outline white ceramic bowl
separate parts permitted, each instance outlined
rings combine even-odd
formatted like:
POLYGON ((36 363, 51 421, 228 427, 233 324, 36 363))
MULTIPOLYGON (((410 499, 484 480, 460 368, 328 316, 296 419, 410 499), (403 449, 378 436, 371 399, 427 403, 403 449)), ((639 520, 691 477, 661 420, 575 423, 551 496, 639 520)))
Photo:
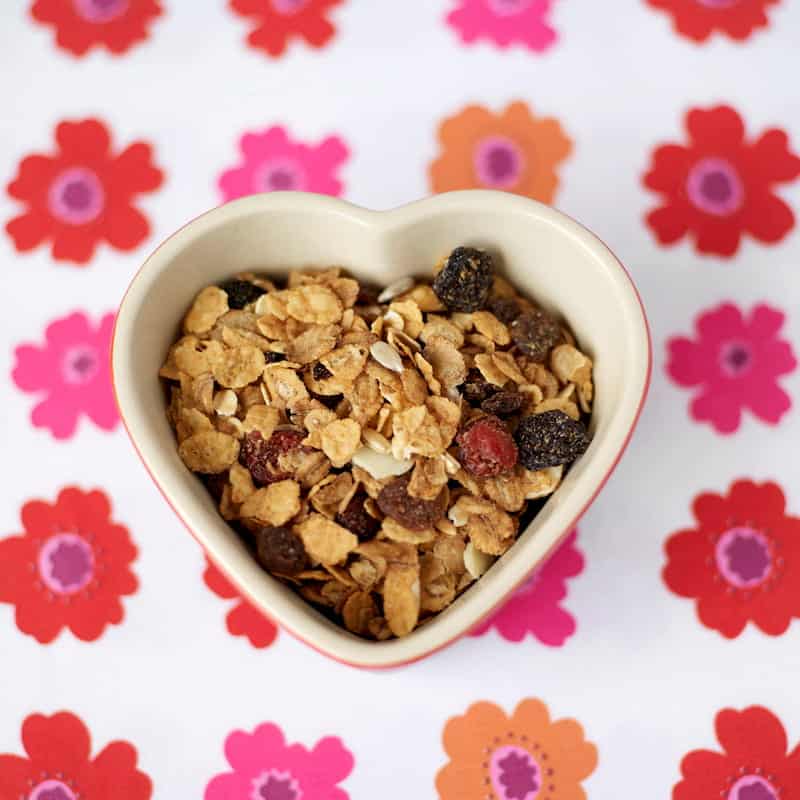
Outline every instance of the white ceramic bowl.
POLYGON ((372 212, 333 198, 299 193, 271 193, 244 198, 212 210, 183 227, 152 254, 135 277, 119 309, 113 341, 113 380, 122 418, 139 455, 168 502, 217 565, 259 609, 312 647, 342 662, 364 667, 390 667, 419 659, 461 636, 499 605, 570 531, 614 469, 635 426, 648 387, 651 357, 647 323, 637 292, 621 264, 595 236, 566 216, 537 202, 500 192, 466 191, 435 196, 388 212, 372 212), (181 463, 165 412, 165 393, 157 374, 186 310, 199 289, 239 271, 251 270, 283 275, 288 268, 340 265, 356 275, 385 285, 407 274, 429 275, 432 265, 457 245, 481 246, 494 253, 500 269, 524 293, 566 317, 581 345, 595 361, 596 400, 591 423, 593 442, 518 541, 478 582, 435 618, 405 638, 378 643, 362 640, 332 623, 258 566, 217 510, 205 487, 181 463))

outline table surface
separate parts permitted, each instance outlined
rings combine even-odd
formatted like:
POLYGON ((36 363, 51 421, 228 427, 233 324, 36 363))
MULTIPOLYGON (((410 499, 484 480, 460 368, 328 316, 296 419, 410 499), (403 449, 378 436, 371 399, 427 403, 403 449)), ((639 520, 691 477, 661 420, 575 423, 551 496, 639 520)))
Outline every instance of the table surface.
POLYGON ((789 800, 800 796, 800 638, 800 473, 797 468, 800 326, 800 159, 800 104, 795 88, 800 8, 786 0, 618 0, 613 4, 552 0, 379 0, 159 0, 17 0, 0 10, 2 220, 0 251, 7 305, 0 317, 0 438, 4 463, 0 510, 0 754, 0 800, 191 798, 289 800, 368 797, 527 800, 672 796, 678 800, 789 800), (105 365, 114 311, 137 265, 156 244, 188 219, 230 198, 264 188, 298 188, 338 194, 366 207, 389 208, 436 191, 480 185, 504 188, 551 202, 598 233, 627 265, 643 296, 652 327, 655 367, 650 398, 629 451, 575 534, 483 631, 416 665, 386 673, 365 673, 333 663, 271 626, 214 573, 142 469, 117 418, 105 365))

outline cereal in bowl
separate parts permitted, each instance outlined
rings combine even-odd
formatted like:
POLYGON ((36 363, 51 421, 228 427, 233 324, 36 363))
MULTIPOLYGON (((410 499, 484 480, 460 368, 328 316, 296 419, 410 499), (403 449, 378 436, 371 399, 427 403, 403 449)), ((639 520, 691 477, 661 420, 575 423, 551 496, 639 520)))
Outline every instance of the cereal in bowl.
POLYGON ((376 640, 404 636, 448 606, 515 544, 521 524, 560 483, 566 470, 590 446, 587 424, 593 400, 592 363, 561 320, 518 293, 508 281, 495 274, 492 255, 476 248, 458 247, 435 267, 433 280, 402 279, 384 288, 361 283, 337 268, 291 271, 283 284, 249 272, 201 290, 183 319, 182 334, 170 349, 160 374, 170 387, 168 413, 182 461, 205 481, 223 516, 243 538, 261 567, 354 634, 376 640))

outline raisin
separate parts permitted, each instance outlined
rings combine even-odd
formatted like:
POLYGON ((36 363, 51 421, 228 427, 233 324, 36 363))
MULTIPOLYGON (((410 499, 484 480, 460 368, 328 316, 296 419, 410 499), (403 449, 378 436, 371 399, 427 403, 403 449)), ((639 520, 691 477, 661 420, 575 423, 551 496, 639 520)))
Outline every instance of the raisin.
POLYGON ((266 363, 277 363, 286 360, 286 356, 284 354, 270 351, 264 353, 266 363))
POLYGON ((510 330, 512 338, 521 352, 537 362, 543 362, 546 358, 551 349, 563 341, 563 334, 559 323, 548 313, 540 309, 536 309, 520 315, 511 325, 510 330))
POLYGON ((351 531, 363 542, 374 537, 381 525, 380 521, 371 516, 366 510, 364 506, 367 496, 365 492, 359 491, 353 496, 344 510, 336 515, 335 522, 351 531))
POLYGON ((285 527, 259 527, 254 531, 256 546, 257 559, 261 566, 270 571, 288 575, 294 575, 304 570, 308 562, 307 555, 302 540, 285 527))
POLYGON ((408 484, 411 478, 407 475, 396 478, 387 484, 378 495, 377 502, 378 506, 383 513, 395 520, 408 529, 417 530, 422 530, 429 527, 444 516, 447 505, 447 492, 445 487, 434 500, 426 500, 413 497, 408 492, 408 484))
POLYGON ((332 410, 336 408, 343 398, 343 394, 327 395, 321 395, 309 390, 309 395, 314 399, 319 401, 327 408, 332 410))
POLYGON ((472 419, 461 431, 456 439, 459 449, 459 460, 466 471, 477 477, 492 477, 511 471, 516 464, 518 458, 517 447, 505 423, 497 417, 489 415, 472 419))
POLYGON ((312 376, 315 381, 322 381, 331 378, 333 375, 327 367, 320 362, 314 364, 312 371, 312 376))
POLYGON ((248 281, 236 279, 232 279, 219 284, 219 288, 225 291, 228 296, 228 304, 230 309, 241 309, 250 303, 256 300, 265 293, 265 290, 248 281))
POLYGON ((521 306, 516 299, 508 297, 492 296, 487 302, 486 309, 492 313, 495 317, 506 325, 510 325, 522 312, 521 306))
POLYGON ((522 409, 526 402, 526 396, 520 392, 510 391, 499 391, 482 402, 481 407, 486 413, 495 415, 499 417, 509 416, 517 413, 522 409))
POLYGON ((258 431, 251 431, 242 439, 239 458, 240 463, 248 469, 254 481, 261 486, 293 477, 291 473, 282 467, 280 461, 282 456, 299 449, 302 441, 305 437, 305 433, 299 430, 287 429, 274 432, 266 442, 258 431))
POLYGON ((479 370, 472 368, 468 373, 467 377, 464 383, 459 387, 464 397, 471 406, 479 406, 489 397, 498 391, 499 388, 485 380, 479 370))
POLYGON ((585 452, 589 445, 590 438, 584 425, 559 410, 552 410, 543 413, 525 417, 519 423, 516 434, 520 462, 529 470, 536 470, 571 463, 585 452))
POLYGON ((449 256, 444 267, 438 274, 433 283, 433 290, 442 303, 451 311, 472 312, 481 309, 486 302, 493 279, 493 266, 491 256, 484 251, 466 247, 457 247, 449 256))
POLYGON ((356 303, 360 305, 376 305, 378 297, 382 291, 381 287, 374 283, 370 282, 359 282, 359 292, 357 298, 356 303))
POLYGON ((219 502, 222 499, 224 488, 228 480, 228 474, 227 471, 217 474, 203 475, 202 480, 209 492, 215 500, 219 502))

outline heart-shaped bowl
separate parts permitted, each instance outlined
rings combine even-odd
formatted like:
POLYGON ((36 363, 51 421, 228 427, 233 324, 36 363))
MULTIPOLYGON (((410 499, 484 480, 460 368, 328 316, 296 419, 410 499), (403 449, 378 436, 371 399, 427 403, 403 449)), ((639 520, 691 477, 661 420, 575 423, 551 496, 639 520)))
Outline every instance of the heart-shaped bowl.
POLYGON ((600 490, 620 458, 636 424, 649 385, 651 350, 646 318, 637 292, 624 268, 600 240, 569 217, 534 201, 500 192, 465 191, 439 195, 385 213, 366 210, 337 199, 302 193, 279 192, 252 196, 223 205, 195 219, 169 238, 148 258, 132 282, 119 308, 113 340, 113 381, 121 414, 134 446, 161 492, 213 561, 257 608, 315 649, 347 664, 373 668, 394 666, 418 660, 460 637, 493 611, 565 537, 600 490), (489 249, 500 269, 522 293, 565 317, 583 349, 593 358, 596 395, 591 422, 592 443, 511 549, 449 607, 404 638, 380 642, 362 640, 329 621, 287 587, 263 571, 220 514, 205 487, 182 463, 166 415, 166 395, 157 373, 179 329, 180 321, 198 290, 240 271, 260 271, 282 277, 290 268, 340 265, 355 275, 384 285, 409 274, 429 275, 433 264, 459 244, 489 249))

